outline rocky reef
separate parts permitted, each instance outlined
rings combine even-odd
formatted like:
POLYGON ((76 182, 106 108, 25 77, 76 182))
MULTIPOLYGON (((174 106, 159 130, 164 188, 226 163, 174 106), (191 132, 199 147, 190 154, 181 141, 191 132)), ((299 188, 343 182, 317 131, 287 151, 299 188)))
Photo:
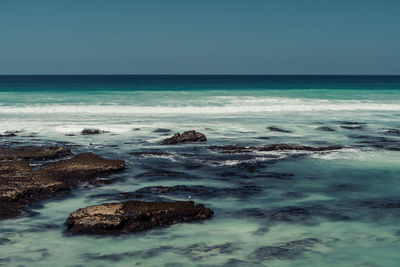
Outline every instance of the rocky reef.
POLYGON ((66 222, 69 231, 76 234, 110 234, 133 233, 142 231, 157 227, 172 225, 177 223, 186 222, 197 220, 208 219, 213 215, 213 211, 201 204, 196 205, 191 201, 161 202, 128 201, 120 203, 110 203, 82 208, 70 214, 66 222))
POLYGON ((181 134, 179 133, 175 133, 172 137, 164 139, 162 143, 162 144, 167 145, 172 145, 181 143, 198 142, 203 142, 207 141, 206 136, 203 134, 199 132, 193 131, 195 130, 189 130, 191 131, 187 131, 181 134))
POLYGON ((91 153, 85 153, 79 154, 70 159, 66 159, 55 162, 40 162, 43 164, 38 168, 33 168, 30 164, 29 160, 42 160, 59 158, 72 155, 71 151, 63 147, 17 147, 15 148, 0 148, 0 219, 9 218, 19 215, 23 209, 39 200, 66 193, 76 186, 79 182, 89 181, 95 177, 99 177, 124 168, 125 166, 124 162, 119 160, 109 160, 91 153))

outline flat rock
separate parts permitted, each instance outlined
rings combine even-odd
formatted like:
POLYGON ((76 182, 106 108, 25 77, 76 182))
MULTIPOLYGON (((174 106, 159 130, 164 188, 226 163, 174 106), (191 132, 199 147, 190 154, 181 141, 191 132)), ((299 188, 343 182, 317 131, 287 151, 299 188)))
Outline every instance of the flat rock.
POLYGON ((162 144, 167 145, 172 145, 181 143, 198 142, 203 142, 207 141, 206 136, 203 134, 202 133, 191 130, 192 131, 187 131, 181 134, 179 133, 175 133, 172 137, 164 139, 162 143, 162 144))
POLYGON ((334 146, 316 147, 299 145, 281 144, 271 144, 273 145, 261 146, 257 147, 253 146, 243 147, 245 146, 236 146, 232 145, 222 146, 209 146, 208 149, 221 153, 248 153, 252 152, 283 151, 287 150, 306 151, 318 152, 336 150, 343 148, 339 146, 334 146))
POLYGON ((62 147, 41 147, 23 146, 21 147, 17 147, 13 148, 7 147, 0 147, 0 160, 5 160, 28 159, 39 160, 52 159, 59 158, 67 156, 72 155, 71 151, 69 149, 62 147))
MULTIPOLYGON (((42 154, 39 157, 29 149, 24 153, 21 147, 17 150, 20 154, 13 155, 8 153, 6 159, 20 159, 11 161, 0 161, 0 219, 9 218, 19 215, 23 209, 39 200, 66 193, 76 186, 78 183, 91 180, 92 178, 99 177, 124 168, 125 166, 124 162, 119 160, 108 160, 91 153, 85 153, 77 155, 71 159, 61 160, 57 162, 44 163, 42 167, 37 170, 30 165, 26 158, 45 158, 44 154, 50 157, 59 156, 65 152, 64 150, 58 150, 55 148, 48 149, 54 153, 42 154), (63 151, 61 154, 56 151, 63 151)), ((48 151, 44 148, 38 151, 48 151)))
POLYGON ((70 214, 66 222, 69 231, 76 234, 111 234, 134 233, 150 229, 156 227, 161 227, 183 222, 188 222, 196 220, 208 219, 213 215, 213 211, 201 204, 196 205, 191 201, 161 202, 128 201, 120 203, 109 203, 82 208, 70 214))

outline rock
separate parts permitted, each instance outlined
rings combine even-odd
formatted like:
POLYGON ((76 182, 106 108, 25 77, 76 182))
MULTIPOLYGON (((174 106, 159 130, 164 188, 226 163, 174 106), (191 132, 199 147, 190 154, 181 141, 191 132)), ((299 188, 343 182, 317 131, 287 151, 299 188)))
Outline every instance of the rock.
POLYGON ((104 133, 107 133, 107 131, 102 131, 98 129, 94 129, 84 128, 86 129, 82 130, 81 134, 84 135, 92 135, 104 133))
POLYGON ((187 131, 181 134, 180 133, 176 133, 171 137, 163 140, 163 144, 166 145, 170 145, 182 143, 195 142, 203 142, 207 141, 206 137, 204 134, 191 130, 192 131, 187 131))
POLYGON ((171 132, 171 130, 169 129, 162 128, 158 128, 154 130, 153 133, 164 133, 171 132))
POLYGON ((75 156, 74 158, 50 163, 41 168, 39 172, 42 173, 48 174, 54 177, 65 177, 67 178, 73 176, 72 180, 81 177, 85 180, 89 178, 95 177, 101 174, 105 174, 123 169, 125 165, 124 161, 118 160, 111 160, 105 159, 100 156, 96 155, 92 153, 82 153, 75 156))
POLYGON ((330 132, 334 132, 335 130, 333 128, 326 126, 323 126, 316 128, 316 130, 330 132))
POLYGON ((72 155, 71 151, 69 149, 62 147, 41 147, 24 146, 20 147, 13 148, 5 147, 0 147, 0 160, 6 160, 27 159, 42 160, 59 158, 67 156, 72 155))
POLYGON ((256 147, 253 146, 245 147, 231 145, 223 146, 209 146, 208 149, 221 153, 245 153, 265 151, 282 151, 289 150, 306 151, 319 152, 324 151, 328 151, 341 149, 343 148, 339 146, 335 146, 315 147, 298 145, 280 144, 273 144, 271 145, 256 147))
MULTIPOLYGON (((37 170, 33 169, 26 160, 0 161, 0 219, 9 218, 19 215, 23 209, 39 200, 66 193, 75 187, 79 182, 89 181, 95 177, 99 177, 124 168, 124 162, 119 160, 108 160, 91 153, 82 153, 70 159, 47 163, 37 170)), ((16 149, 17 154, 6 154, 5 159, 44 159, 58 157, 62 155, 67 155, 66 150, 62 148, 42 148, 35 150, 29 146, 25 152, 21 146, 20 148, 16 149), (38 154, 32 153, 39 151, 38 154), (49 151, 53 153, 44 153, 49 151)))
POLYGON ((267 127, 268 130, 277 132, 286 133, 292 133, 292 131, 285 130, 277 127, 267 127))
POLYGON ((76 234, 110 234, 135 233, 157 227, 172 225, 178 223, 196 220, 208 219, 213 215, 213 211, 201 204, 194 205, 194 202, 190 201, 162 202, 153 202, 130 201, 119 203, 109 203, 82 208, 70 214, 66 222, 69 231, 76 234))

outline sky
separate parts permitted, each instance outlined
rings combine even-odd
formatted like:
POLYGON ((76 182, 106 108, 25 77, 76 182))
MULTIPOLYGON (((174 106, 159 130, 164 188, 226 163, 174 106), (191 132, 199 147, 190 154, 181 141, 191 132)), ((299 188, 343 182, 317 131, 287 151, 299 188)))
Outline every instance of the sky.
POLYGON ((0 0, 0 74, 361 74, 400 75, 400 0, 236 0, 126 0, 103 1, 99 0, 0 0))

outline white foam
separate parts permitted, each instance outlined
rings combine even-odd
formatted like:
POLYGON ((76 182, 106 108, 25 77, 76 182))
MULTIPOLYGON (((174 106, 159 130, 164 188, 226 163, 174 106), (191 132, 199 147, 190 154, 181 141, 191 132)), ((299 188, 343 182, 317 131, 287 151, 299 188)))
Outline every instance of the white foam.
POLYGON ((267 105, 236 105, 214 106, 183 106, 179 107, 165 106, 115 106, 93 105, 60 105, 22 106, 0 106, 0 114, 112 114, 155 114, 159 115, 186 114, 225 114, 248 113, 283 112, 306 112, 331 111, 400 111, 400 104, 388 103, 387 104, 362 102, 356 103, 349 102, 335 103, 281 103, 270 103, 267 105))

